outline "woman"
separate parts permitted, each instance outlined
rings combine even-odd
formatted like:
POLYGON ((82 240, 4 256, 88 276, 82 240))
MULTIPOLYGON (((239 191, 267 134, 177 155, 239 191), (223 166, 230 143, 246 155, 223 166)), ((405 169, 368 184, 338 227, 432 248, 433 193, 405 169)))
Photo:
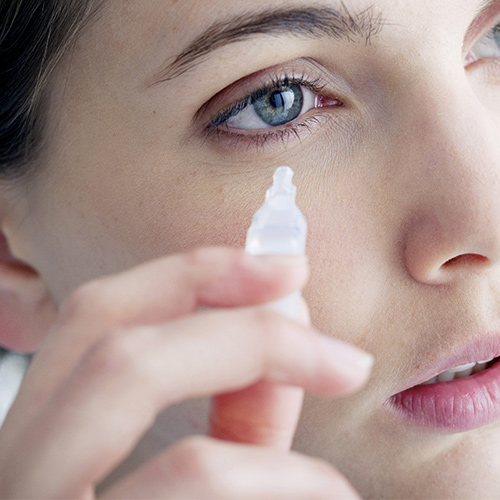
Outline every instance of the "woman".
MULTIPOLYGON (((301 498, 499 498, 500 374, 494 359, 500 354, 500 79, 500 2, 476 0, 377 1, 253 1, 56 1, 2 2, 2 191, 1 346, 16 351, 37 353, 0 434, 0 490, 4 497, 28 497, 301 498), (278 165, 292 166, 299 204, 308 222, 309 280, 301 258, 251 258, 240 252, 249 223, 278 165), (212 397, 209 437, 186 437, 169 447, 179 422, 155 417, 168 406, 198 396, 212 397), (261 306, 304 286, 305 305, 298 321, 291 321, 261 306), (132 452, 147 430, 156 438, 154 450, 132 452), (308 394, 301 410, 303 388, 308 394)), ((191 435, 200 433, 194 413, 179 409, 191 435)))

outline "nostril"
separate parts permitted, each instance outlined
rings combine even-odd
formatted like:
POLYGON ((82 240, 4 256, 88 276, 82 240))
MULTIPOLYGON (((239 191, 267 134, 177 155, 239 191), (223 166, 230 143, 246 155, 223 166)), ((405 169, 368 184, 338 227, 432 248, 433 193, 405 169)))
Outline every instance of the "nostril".
POLYGON ((478 254, 469 253, 467 254, 462 254, 452 258, 447 261, 443 264, 443 267, 448 267, 452 265, 461 264, 471 264, 476 265, 481 264, 485 264, 488 262, 488 258, 482 255, 478 254))
POLYGON ((474 220, 469 220, 464 216, 459 220, 455 217, 449 217, 440 221, 433 217, 429 216, 412 220, 405 228, 405 232, 401 242, 403 262, 409 275, 418 282, 431 285, 449 284, 455 281, 461 282, 468 274, 476 275, 480 273, 487 273, 496 265, 500 265, 500 232, 492 229, 492 225, 486 225, 473 224, 474 220))

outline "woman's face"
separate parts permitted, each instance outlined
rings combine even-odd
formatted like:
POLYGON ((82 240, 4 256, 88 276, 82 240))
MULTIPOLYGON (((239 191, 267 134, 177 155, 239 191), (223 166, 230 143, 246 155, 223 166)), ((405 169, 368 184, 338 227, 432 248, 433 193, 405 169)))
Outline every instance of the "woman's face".
POLYGON ((51 87, 44 166, 27 182, 24 206, 13 209, 11 223, 16 228, 18 253, 38 270, 58 303, 82 282, 163 255, 203 245, 243 245, 247 228, 278 165, 292 166, 298 203, 309 223, 308 253, 312 274, 304 294, 310 306, 313 323, 324 332, 356 344, 374 354, 377 363, 370 384, 358 394, 338 400, 307 399, 296 440, 296 448, 331 460, 365 497, 492 497, 500 487, 500 423, 483 406, 499 395, 491 385, 462 387, 460 394, 430 385, 388 404, 390 397, 456 365, 500 355, 500 2, 486 6, 481 0, 364 1, 302 0, 258 0, 108 1, 71 52, 65 57, 51 87))

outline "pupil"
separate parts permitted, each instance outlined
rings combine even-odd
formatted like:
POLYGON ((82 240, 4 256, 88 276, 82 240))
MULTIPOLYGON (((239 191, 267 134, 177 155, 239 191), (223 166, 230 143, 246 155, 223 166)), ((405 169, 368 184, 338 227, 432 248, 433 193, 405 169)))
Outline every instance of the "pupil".
POLYGON ((286 101, 284 95, 284 93, 280 91, 276 91, 271 94, 270 101, 271 105, 275 108, 285 108, 286 106, 286 101))
POLYGON ((303 93, 299 85, 294 84, 286 86, 272 89, 267 93, 255 100, 253 104, 255 110, 258 116, 266 123, 273 126, 277 126, 285 124, 294 120, 300 115, 303 105, 303 93))

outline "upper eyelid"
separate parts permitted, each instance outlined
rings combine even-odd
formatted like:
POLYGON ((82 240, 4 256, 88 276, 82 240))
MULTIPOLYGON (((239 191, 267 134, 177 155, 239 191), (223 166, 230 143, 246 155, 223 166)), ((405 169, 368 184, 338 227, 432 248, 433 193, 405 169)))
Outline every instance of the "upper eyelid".
MULTIPOLYGON (((318 90, 322 90, 330 84, 325 75, 321 75, 321 71, 313 68, 307 68, 300 69, 296 67, 300 64, 296 61, 292 61, 291 63, 287 63, 265 69, 244 77, 224 88, 205 103, 197 112, 193 120, 197 122, 204 119, 214 119, 218 112, 229 108, 246 99, 260 89, 272 85, 272 83, 282 79, 286 76, 299 80, 308 81, 317 85, 318 90), (225 99, 225 95, 231 91, 232 88, 235 93, 240 93, 239 98, 225 99)), ((332 97, 337 97, 331 93, 328 93, 332 97)))
POLYGON ((471 50, 475 43, 476 43, 491 30, 500 23, 500 1, 498 1, 491 5, 487 9, 480 13, 476 19, 472 23, 468 29, 464 38, 463 47, 463 52, 464 56, 471 50))
POLYGON ((485 59, 475 52, 476 48, 480 42, 491 34, 491 40, 494 40, 493 30, 500 27, 500 14, 497 20, 491 25, 482 31, 478 31, 478 34, 469 45, 467 51, 463 51, 463 56, 464 67, 469 68, 475 63, 479 61, 485 59))

